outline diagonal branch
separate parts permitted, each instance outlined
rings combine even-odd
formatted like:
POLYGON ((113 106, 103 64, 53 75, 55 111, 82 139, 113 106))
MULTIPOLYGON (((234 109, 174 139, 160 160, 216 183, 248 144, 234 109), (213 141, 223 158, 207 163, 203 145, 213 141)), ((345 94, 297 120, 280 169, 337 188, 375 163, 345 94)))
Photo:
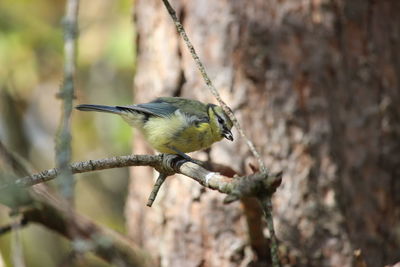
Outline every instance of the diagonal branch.
POLYGON ((218 91, 213 84, 206 71, 204 66, 196 52, 195 49, 185 31, 183 26, 177 17, 176 12, 167 0, 162 0, 167 10, 175 24, 177 30, 183 39, 203 78, 207 86, 211 92, 217 100, 223 109, 228 115, 232 121, 242 137, 244 139, 250 150, 258 162, 261 170, 266 170, 265 165, 254 145, 244 132, 238 121, 230 108, 222 99, 218 91))
POLYGON ((76 252, 81 253, 92 252, 104 260, 117 266, 139 266, 144 267, 157 266, 150 255, 131 240, 120 234, 106 227, 100 225, 87 218, 73 210, 69 204, 55 194, 49 192, 49 190, 42 185, 37 185, 32 188, 32 194, 36 203, 35 208, 29 209, 24 209, 22 213, 25 220, 43 225, 47 228, 52 230, 62 235, 71 240, 76 252), (73 223, 74 232, 68 231, 73 223))
MULTIPOLYGON (((1 201, 1 204, 6 205, 22 215, 19 225, 6 225, 0 227, 0 234, 17 229, 31 222, 37 223, 66 237, 71 240, 77 253, 93 252, 99 257, 116 266, 135 266, 146 267, 157 266, 149 254, 132 241, 120 234, 96 223, 73 210, 68 202, 60 197, 43 184, 34 185, 28 190, 22 190, 16 191, 15 185, 18 185, 19 189, 24 186, 33 185, 33 181, 38 182, 40 180, 29 180, 30 182, 15 184, 15 182, 2 187, 5 191, 0 193, 2 200, 8 196, 14 201, 1 201), (71 232, 71 223, 75 232, 71 232)), ((21 160, 12 153, 4 146, 0 139, 0 154, 5 159, 4 162, 13 172, 23 175, 29 175, 28 169, 22 164, 21 160)))
POLYGON ((28 221, 24 218, 23 218, 18 221, 15 221, 10 223, 6 225, 0 226, 0 235, 2 235, 9 232, 14 230, 17 229, 21 228, 27 225, 28 221))
MULTIPOLYGON (((263 161, 260 155, 251 141, 245 134, 243 130, 237 120, 230 108, 223 102, 217 90, 212 83, 206 72, 205 68, 197 54, 185 31, 183 26, 177 17, 176 12, 170 4, 168 0, 162 0, 167 10, 175 24, 177 30, 185 42, 207 86, 212 93, 216 98, 224 110, 228 115, 233 122, 235 126, 248 146, 250 150, 257 160, 261 171, 266 172, 267 170, 263 161)), ((272 241, 271 245, 271 249, 272 261, 274 267, 279 266, 277 247, 277 240, 275 234, 274 226, 272 222, 272 205, 267 205, 272 201, 269 199, 272 195, 267 195, 265 200, 263 195, 259 200, 265 212, 265 215, 268 222, 268 228, 270 232, 272 241)))
POLYGON ((159 190, 166 179, 167 177, 167 175, 163 173, 160 173, 152 190, 147 203, 147 206, 151 207, 153 203, 154 202, 159 190))

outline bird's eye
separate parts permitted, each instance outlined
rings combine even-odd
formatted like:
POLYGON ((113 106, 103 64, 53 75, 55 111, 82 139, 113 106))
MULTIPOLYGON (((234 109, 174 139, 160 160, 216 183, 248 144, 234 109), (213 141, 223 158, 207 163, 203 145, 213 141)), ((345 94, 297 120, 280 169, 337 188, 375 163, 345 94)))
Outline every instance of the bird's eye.
POLYGON ((222 118, 218 117, 218 121, 221 125, 222 123, 223 125, 224 121, 222 118))

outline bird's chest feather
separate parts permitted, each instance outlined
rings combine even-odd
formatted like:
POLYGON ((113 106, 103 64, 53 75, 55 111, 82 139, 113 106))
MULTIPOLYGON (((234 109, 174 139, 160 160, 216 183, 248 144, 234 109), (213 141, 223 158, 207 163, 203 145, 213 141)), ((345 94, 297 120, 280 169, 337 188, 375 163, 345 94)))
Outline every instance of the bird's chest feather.
POLYGON ((186 119, 179 115, 175 115, 168 118, 150 118, 143 128, 143 132, 148 142, 158 151, 164 153, 177 153, 171 149, 172 147, 184 153, 195 151, 209 147, 213 142, 217 141, 218 138, 213 137, 212 128, 211 130, 210 124, 205 122, 196 124, 188 123, 186 119))

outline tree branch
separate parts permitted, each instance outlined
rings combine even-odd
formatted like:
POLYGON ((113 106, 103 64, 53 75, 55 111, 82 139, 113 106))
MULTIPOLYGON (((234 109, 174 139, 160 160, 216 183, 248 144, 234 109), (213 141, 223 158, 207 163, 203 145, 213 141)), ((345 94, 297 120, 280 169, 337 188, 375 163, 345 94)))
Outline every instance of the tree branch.
MULTIPOLYGON (((47 228, 57 232, 71 240, 74 247, 74 253, 81 253, 93 251, 99 257, 117 266, 135 266, 144 267, 157 266, 147 252, 138 247, 133 241, 128 239, 124 236, 105 227, 99 225, 73 210, 69 203, 64 200, 43 184, 36 185, 40 180, 29 180, 23 183, 9 183, 4 187, 0 186, 0 190, 7 188, 7 190, 0 193, 1 199, 1 203, 8 206, 14 210, 14 213, 19 212, 22 216, 19 226, 8 225, 0 227, 0 234, 13 230, 25 225, 30 222, 34 222, 42 225, 47 228), (30 185, 34 185, 28 190, 22 190, 22 188, 30 185), (71 223, 75 232, 71 232, 71 223), (12 201, 3 201, 7 199, 12 201), (19 188, 15 188, 17 184, 19 188)), ((15 173, 29 177, 27 168, 22 163, 20 159, 13 154, 0 141, 0 160, 3 158, 6 165, 15 173)), ((78 163, 75 170, 79 170, 79 165, 78 163)), ((56 174, 53 178, 57 175, 58 171, 54 169, 56 174)), ((48 173, 55 174, 49 170, 48 173)))
POLYGON ((263 198, 258 199, 261 203, 262 208, 267 222, 267 226, 270 233, 270 248, 271 252, 272 266, 276 267, 280 266, 279 256, 278 249, 278 243, 275 232, 274 227, 272 211, 272 207, 271 196, 268 195, 263 198))
POLYGON ((92 252, 104 260, 117 266, 138 266, 145 267, 156 266, 155 262, 147 252, 140 248, 133 241, 118 233, 94 222, 73 210, 68 203, 41 185, 37 185, 32 188, 33 195, 36 203, 35 208, 22 210, 22 214, 28 222, 34 222, 42 225, 62 235, 71 240, 75 252, 80 253, 92 252), (71 224, 72 224, 74 232, 69 231, 71 224))
MULTIPOLYGON (((244 197, 256 197, 259 199, 272 195, 281 182, 282 173, 277 173, 273 174, 266 172, 259 172, 246 176, 238 176, 233 178, 222 175, 216 172, 209 171, 199 165, 192 162, 182 162, 180 156, 172 155, 163 154, 159 155, 138 155, 122 156, 97 160, 92 160, 74 163, 69 166, 72 173, 81 173, 106 169, 133 166, 150 166, 154 168, 166 177, 175 173, 179 173, 189 177, 206 187, 228 195, 224 203, 229 203, 244 197)), ((39 173, 27 176, 16 180, 12 185, 22 187, 30 186, 54 179, 58 174, 58 169, 54 169, 46 170, 39 173)), ((39 211, 24 213, 30 220, 42 223, 46 223, 46 226, 63 234, 69 237, 70 233, 56 226, 60 223, 52 223, 48 220, 39 221, 37 218, 46 218, 53 207, 51 206, 43 211, 39 211), (34 215, 38 212, 46 213, 47 216, 40 216, 34 215)), ((219 165, 215 165, 213 169, 233 174, 233 170, 226 170, 226 167, 219 165)), ((149 203, 154 201, 157 192, 152 192, 149 203)), ((75 228, 81 224, 74 222, 80 220, 79 216, 73 221, 75 228)), ((271 240, 276 255, 277 242, 271 240)), ((63 215, 62 209, 57 217, 69 215, 67 213, 63 215)), ((0 186, 1 190, 11 184, 0 186)), ((77 228, 78 235, 83 231, 77 228)), ((100 254, 101 258, 106 256, 100 254)), ((59 208, 62 205, 55 205, 59 208)), ((74 214, 70 216, 78 216, 74 214)))
MULTIPOLYGON (((159 172, 169 176, 176 173, 182 174, 191 178, 206 187, 229 195, 225 200, 226 204, 246 196, 251 196, 258 197, 272 194, 281 183, 282 172, 272 174, 266 171, 255 173, 251 175, 231 178, 222 175, 218 173, 209 171, 195 163, 191 162, 182 162, 180 157, 176 155, 161 154, 159 155, 138 155, 122 156, 97 160, 92 160, 74 163, 69 166, 72 173, 80 173, 106 169, 133 166, 150 166, 154 168, 159 172)), ((59 173, 58 168, 54 168, 18 179, 14 183, 14 185, 25 187, 51 180, 55 178, 59 173)), ((3 185, 1 190, 10 185, 3 185)))
POLYGON ((73 205, 74 193, 74 182, 73 177, 68 166, 71 160, 71 141, 70 124, 72 109, 72 104, 74 96, 74 91, 75 85, 74 81, 76 61, 76 42, 78 34, 78 18, 79 0, 67 0, 66 5, 66 11, 63 23, 64 23, 64 79, 63 84, 58 95, 63 101, 62 119, 61 119, 56 139, 56 161, 60 174, 59 185, 62 193, 73 205))
POLYGON ((167 177, 168 176, 163 173, 160 173, 157 179, 155 184, 154 185, 149 197, 147 204, 147 206, 151 207, 153 203, 154 202, 159 190, 166 179, 167 177))
MULTIPOLYGON (((69 167, 70 171, 74 174, 100 170, 106 169, 126 167, 131 166, 145 166, 160 167, 160 163, 162 160, 159 155, 131 155, 129 156, 119 156, 115 157, 96 160, 92 160, 74 163, 70 164, 69 167)), ((52 169, 46 170, 36 174, 26 176, 15 181, 15 185, 24 187, 33 185, 48 181, 53 179, 59 175, 59 168, 54 168, 52 169)), ((2 189, 1 185, 0 189, 2 189)))
POLYGON ((0 235, 6 234, 7 233, 13 230, 22 228, 23 227, 27 225, 28 221, 24 218, 23 218, 18 221, 15 221, 5 225, 1 226, 0 227, 0 235))

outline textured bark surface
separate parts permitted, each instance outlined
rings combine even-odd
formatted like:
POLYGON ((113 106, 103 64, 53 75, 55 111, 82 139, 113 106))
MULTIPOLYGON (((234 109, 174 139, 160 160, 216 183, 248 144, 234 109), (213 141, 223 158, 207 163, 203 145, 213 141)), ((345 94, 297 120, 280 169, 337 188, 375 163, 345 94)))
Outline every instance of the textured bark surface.
MULTIPOLYGON (((234 110, 246 132, 256 144, 269 168, 284 171, 283 183, 274 196, 274 211, 278 237, 281 242, 281 261, 291 266, 352 266, 354 250, 360 249, 368 266, 381 266, 394 263, 400 259, 400 140, 400 92, 399 87, 400 67, 400 2, 396 0, 378 1, 342 1, 338 0, 298 1, 186 1, 182 0, 170 2, 177 10, 186 30, 222 97, 234 110)), ((206 191, 189 179, 181 177, 168 178, 152 209, 145 206, 153 181, 147 177, 154 176, 152 170, 133 168, 130 192, 126 209, 129 235, 158 256, 162 266, 237 266, 268 261, 268 253, 258 249, 267 243, 261 236, 261 227, 256 203, 248 200, 226 206, 222 204, 223 196, 215 192, 206 191), (248 228, 253 237, 249 242, 248 228)), ((135 102, 147 101, 158 96, 176 95, 194 98, 207 102, 213 101, 161 1, 153 0, 138 0, 135 9, 138 37, 138 63, 135 81, 135 102)), ((248 162, 255 162, 237 133, 235 143, 223 141, 213 146, 211 157, 214 161, 227 164, 242 173, 248 172, 248 162)), ((150 153, 139 138, 135 139, 135 153, 150 153)), ((193 157, 204 157, 204 153, 198 152, 193 157)))

